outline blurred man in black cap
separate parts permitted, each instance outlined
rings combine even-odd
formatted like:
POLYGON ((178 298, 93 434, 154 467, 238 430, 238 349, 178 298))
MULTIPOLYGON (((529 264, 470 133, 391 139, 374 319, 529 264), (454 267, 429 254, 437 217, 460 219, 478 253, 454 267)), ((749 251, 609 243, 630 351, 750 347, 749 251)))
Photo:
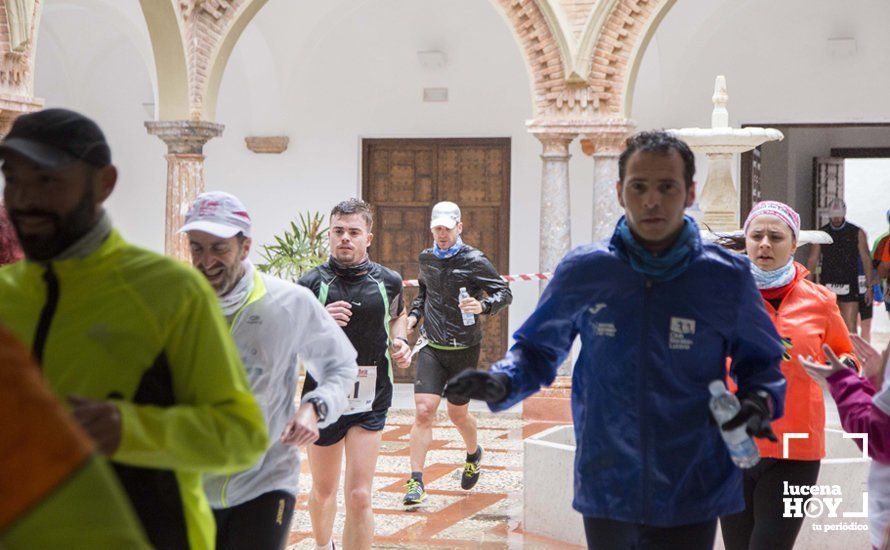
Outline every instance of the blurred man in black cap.
POLYGON ((153 547, 159 548, 213 548, 215 524, 201 486, 201 473, 239 471, 251 467, 267 446, 265 420, 247 385, 244 369, 210 286, 198 272, 174 260, 129 245, 113 227, 102 206, 115 187, 117 175, 105 137, 93 120, 65 109, 50 109, 21 116, 0 145, 6 207, 27 260, 0 268, 0 320, 29 347, 51 389, 71 406, 72 414, 102 453, 110 458, 153 547))

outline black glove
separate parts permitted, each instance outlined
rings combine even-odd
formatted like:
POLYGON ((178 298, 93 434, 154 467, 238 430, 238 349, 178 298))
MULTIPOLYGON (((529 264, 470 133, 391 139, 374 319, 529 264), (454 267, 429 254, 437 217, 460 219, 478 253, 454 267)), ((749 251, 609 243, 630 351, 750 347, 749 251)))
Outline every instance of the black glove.
POLYGON ((495 403, 503 400, 510 393, 510 383, 507 375, 500 373, 492 374, 484 371, 466 370, 451 378, 446 385, 444 392, 446 397, 455 398, 467 398, 481 400, 490 403, 495 403))
POLYGON ((771 414, 768 395, 763 392, 758 392, 747 395, 740 400, 741 407, 736 416, 724 423, 721 427, 724 431, 729 431, 743 425, 747 426, 745 431, 751 436, 757 438, 765 438, 774 442, 778 440, 770 425, 771 414))

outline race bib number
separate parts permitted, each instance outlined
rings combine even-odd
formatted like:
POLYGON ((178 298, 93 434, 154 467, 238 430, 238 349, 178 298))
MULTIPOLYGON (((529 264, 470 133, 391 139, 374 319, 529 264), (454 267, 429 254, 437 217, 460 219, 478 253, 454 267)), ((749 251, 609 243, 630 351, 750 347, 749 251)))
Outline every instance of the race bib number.
POLYGON ((347 410, 342 414, 347 415, 371 411, 376 394, 377 366, 358 366, 351 390, 348 396, 348 405, 347 410))
POLYGON ((416 356, 416 354, 428 344, 428 341, 424 335, 420 335, 417 340, 412 350, 412 357, 416 356))
POLYGON ((839 296, 846 296, 850 291, 850 285, 842 284, 825 284, 825 287, 829 289, 832 292, 839 296))
POLYGON ((866 277, 863 275, 859 275, 858 278, 858 286, 859 294, 863 294, 864 295, 867 290, 867 284, 866 277))

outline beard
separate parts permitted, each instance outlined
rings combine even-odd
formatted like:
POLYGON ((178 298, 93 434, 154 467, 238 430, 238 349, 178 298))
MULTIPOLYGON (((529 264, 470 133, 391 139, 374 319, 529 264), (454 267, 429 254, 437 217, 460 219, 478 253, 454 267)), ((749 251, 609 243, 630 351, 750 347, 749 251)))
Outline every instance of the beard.
POLYGON ((211 285, 218 296, 224 296, 231 292, 237 284, 243 275, 242 263, 238 261, 238 263, 224 270, 222 278, 220 282, 215 284, 211 283, 211 285))
POLYGON ((94 200, 94 194, 92 186, 88 186, 82 197, 72 210, 61 215, 56 213, 38 210, 10 210, 8 214, 17 234, 21 247, 27 258, 38 261, 47 261, 59 255, 75 243, 93 228, 96 218, 96 208, 94 200), (31 235, 23 234, 18 223, 18 218, 24 215, 37 215, 45 217, 52 222, 54 230, 51 234, 43 235, 31 235))

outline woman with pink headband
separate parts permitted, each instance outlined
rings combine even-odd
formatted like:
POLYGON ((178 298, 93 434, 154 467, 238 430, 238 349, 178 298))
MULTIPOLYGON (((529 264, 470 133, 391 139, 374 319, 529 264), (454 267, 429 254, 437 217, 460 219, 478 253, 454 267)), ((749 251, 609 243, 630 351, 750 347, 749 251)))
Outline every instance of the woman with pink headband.
POLYGON ((785 415, 771 424, 779 442, 755 439, 762 458, 758 464, 744 472, 744 488, 746 508, 743 512, 720 518, 726 550, 771 549, 792 549, 804 517, 783 518, 783 489, 785 483, 792 486, 814 485, 817 481, 821 460, 825 455, 824 429, 825 419, 823 393, 819 386, 806 372, 796 357, 811 356, 821 362, 827 361, 822 348, 826 344, 849 368, 858 369, 858 364, 853 354, 853 347, 833 294, 825 288, 805 279, 809 271, 793 259, 800 234, 800 217, 792 208, 782 202, 764 201, 755 205, 744 224, 745 251, 751 261, 751 270, 767 311, 786 347, 781 369, 787 380, 785 415), (790 442, 787 455, 783 454, 784 433, 807 433, 807 439, 795 439, 790 442))

